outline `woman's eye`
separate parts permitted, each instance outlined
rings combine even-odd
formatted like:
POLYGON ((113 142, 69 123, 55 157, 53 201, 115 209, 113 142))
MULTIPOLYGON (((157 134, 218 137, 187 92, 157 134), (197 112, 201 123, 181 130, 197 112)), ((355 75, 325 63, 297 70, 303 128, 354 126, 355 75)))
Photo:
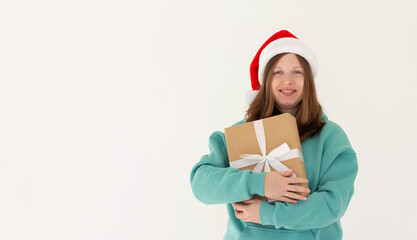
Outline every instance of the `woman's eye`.
POLYGON ((303 72, 301 71, 295 71, 292 73, 297 74, 303 74, 303 72))
POLYGON ((278 71, 274 72, 274 76, 276 74, 282 74, 282 71, 278 71))

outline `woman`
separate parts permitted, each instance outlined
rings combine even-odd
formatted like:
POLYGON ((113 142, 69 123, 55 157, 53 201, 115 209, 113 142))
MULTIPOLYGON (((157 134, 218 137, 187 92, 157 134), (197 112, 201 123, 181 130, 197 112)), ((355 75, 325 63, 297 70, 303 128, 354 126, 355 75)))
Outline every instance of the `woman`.
POLYGON ((317 73, 317 62, 314 54, 307 46, 288 31, 283 30, 270 37, 259 50, 251 64, 252 98, 245 119, 235 124, 240 124, 284 113, 289 113, 296 117, 308 181, 309 189, 296 185, 308 182, 301 178, 289 178, 293 171, 281 172, 255 173, 249 170, 240 171, 229 167, 228 158, 224 135, 222 132, 214 132, 209 138, 210 154, 204 156, 193 168, 191 174, 191 185, 196 198, 207 204, 227 204, 229 218, 227 231, 223 239, 287 239, 342 239, 343 234, 340 221, 347 208, 354 191, 353 187, 358 168, 356 155, 341 127, 327 118, 317 100, 314 79, 317 73), (273 204, 252 198, 255 193, 278 201, 273 204), (305 198, 301 193, 311 193, 305 198))

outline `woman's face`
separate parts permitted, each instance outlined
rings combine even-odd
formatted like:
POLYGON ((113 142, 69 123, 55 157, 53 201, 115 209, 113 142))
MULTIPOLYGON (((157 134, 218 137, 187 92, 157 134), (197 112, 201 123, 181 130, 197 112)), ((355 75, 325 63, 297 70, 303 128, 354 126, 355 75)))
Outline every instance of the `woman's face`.
POLYGON ((302 67, 295 54, 289 53, 281 58, 275 65, 273 68, 273 75, 271 81, 271 88, 275 100, 276 106, 282 113, 288 113, 293 114, 298 111, 299 105, 302 99, 304 82, 304 71, 302 67))

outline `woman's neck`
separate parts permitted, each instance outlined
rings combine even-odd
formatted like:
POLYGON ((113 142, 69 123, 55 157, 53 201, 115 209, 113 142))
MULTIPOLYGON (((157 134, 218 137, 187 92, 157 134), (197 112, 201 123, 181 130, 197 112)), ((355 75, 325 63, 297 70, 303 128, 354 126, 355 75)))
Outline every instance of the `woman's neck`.
POLYGON ((282 113, 291 113, 289 114, 294 115, 298 112, 299 108, 300 107, 288 108, 278 108, 277 106, 276 110, 277 109, 282 113))

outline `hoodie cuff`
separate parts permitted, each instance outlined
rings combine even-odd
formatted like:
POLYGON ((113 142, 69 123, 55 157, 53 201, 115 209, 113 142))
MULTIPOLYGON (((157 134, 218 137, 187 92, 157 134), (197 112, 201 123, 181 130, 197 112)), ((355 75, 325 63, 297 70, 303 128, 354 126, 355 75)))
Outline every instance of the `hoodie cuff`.
POLYGON ((275 205, 272 205, 265 201, 262 201, 259 213, 260 220, 262 225, 274 225, 275 227, 274 217, 275 205))
POLYGON ((262 196, 264 196, 264 186, 265 172, 257 173, 252 172, 249 174, 248 181, 248 189, 250 194, 252 195, 256 194, 262 196))

